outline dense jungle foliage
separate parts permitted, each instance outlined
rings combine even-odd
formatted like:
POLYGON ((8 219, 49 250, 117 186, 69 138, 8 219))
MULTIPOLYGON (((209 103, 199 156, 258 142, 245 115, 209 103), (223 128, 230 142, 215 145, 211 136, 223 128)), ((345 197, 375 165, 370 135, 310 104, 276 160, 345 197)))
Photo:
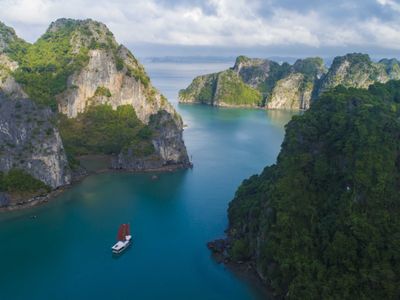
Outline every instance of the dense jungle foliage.
POLYGON ((75 157, 80 155, 97 154, 117 154, 128 148, 133 149, 136 156, 143 156, 151 154, 155 151, 151 141, 154 132, 148 126, 143 124, 137 117, 135 111, 132 106, 128 105, 119 106, 115 111, 110 105, 98 105, 91 106, 83 113, 78 114, 77 118, 69 119, 65 115, 60 115, 59 128, 66 152, 69 157, 70 162, 73 162, 75 157))
POLYGON ((251 260, 255 262, 259 272, 279 297, 294 299, 400 299, 400 119, 400 82, 392 81, 385 84, 374 84, 367 90, 339 87, 322 95, 304 115, 295 117, 286 127, 286 135, 276 164, 267 168, 258 176, 252 176, 241 185, 229 207, 229 234, 232 239, 231 257, 237 260, 251 260))
POLYGON ((42 190, 46 192, 50 191, 50 188, 40 180, 36 179, 27 173, 22 170, 16 169, 11 169, 6 173, 0 172, 0 191, 6 191, 4 192, 15 193, 15 192, 22 193, 20 192, 27 193, 33 193, 42 190))

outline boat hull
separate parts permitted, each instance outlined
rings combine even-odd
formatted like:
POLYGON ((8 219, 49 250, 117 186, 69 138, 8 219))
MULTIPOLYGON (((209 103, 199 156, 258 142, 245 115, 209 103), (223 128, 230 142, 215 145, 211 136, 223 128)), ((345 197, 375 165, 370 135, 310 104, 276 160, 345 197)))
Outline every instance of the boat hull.
POLYGON ((123 252, 129 247, 131 243, 128 243, 127 245, 122 248, 118 250, 112 250, 113 255, 114 254, 118 254, 117 255, 122 253, 123 252))

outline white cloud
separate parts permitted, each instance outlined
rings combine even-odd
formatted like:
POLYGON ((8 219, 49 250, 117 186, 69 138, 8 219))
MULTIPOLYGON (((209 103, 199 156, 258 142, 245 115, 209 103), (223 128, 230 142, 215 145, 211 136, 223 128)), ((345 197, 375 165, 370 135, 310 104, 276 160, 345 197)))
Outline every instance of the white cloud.
MULTIPOLYGON (((140 0, 130 1, 116 0, 112 1, 106 0, 0 0, 0 19, 16 29, 22 37, 32 41, 54 20, 61 17, 81 18, 92 18, 106 23, 115 34, 120 42, 132 44, 153 43, 164 45, 185 45, 236 47, 285 46, 297 45, 315 47, 335 46, 386 46, 392 49, 400 49, 400 28, 399 24, 372 17, 362 20, 349 17, 338 20, 325 16, 318 9, 300 13, 294 9, 271 7, 268 15, 262 16, 258 11, 267 2, 260 0, 208 0, 204 2, 210 10, 205 11, 203 7, 196 5, 164 5, 154 0, 140 0)), ((394 10, 400 9, 400 5, 391 0, 377 0, 380 6, 388 6, 394 10)))
POLYGON ((387 6, 394 10, 395 11, 400 12, 400 4, 393 0, 377 0, 377 2, 383 6, 387 6))

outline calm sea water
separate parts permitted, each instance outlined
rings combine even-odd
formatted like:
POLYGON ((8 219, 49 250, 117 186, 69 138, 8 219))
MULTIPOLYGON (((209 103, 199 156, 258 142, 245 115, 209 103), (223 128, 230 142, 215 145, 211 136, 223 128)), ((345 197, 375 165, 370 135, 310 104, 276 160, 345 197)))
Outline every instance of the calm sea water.
POLYGON ((243 179, 261 171, 265 165, 275 162, 284 134, 283 127, 291 117, 290 113, 275 111, 224 109, 192 105, 178 105, 176 99, 178 90, 188 84, 195 75, 226 69, 230 64, 208 64, 146 63, 146 67, 155 85, 175 104, 188 126, 184 134, 187 147, 194 163, 194 169, 167 174, 161 174, 157 180, 152 180, 152 174, 105 174, 89 177, 46 205, 23 211, 0 214, 0 299, 256 299, 264 297, 259 290, 249 282, 229 272, 225 267, 214 262, 206 246, 206 242, 222 236, 227 226, 226 209, 236 189, 243 179), (110 248, 115 241, 118 225, 123 222, 130 222, 134 237, 134 245, 118 259, 112 257, 110 248))

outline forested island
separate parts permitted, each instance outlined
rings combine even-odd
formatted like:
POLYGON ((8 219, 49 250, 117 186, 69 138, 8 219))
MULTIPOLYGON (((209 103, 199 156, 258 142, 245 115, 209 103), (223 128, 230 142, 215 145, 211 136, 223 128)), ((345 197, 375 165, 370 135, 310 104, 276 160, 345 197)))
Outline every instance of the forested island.
POLYGON ((378 62, 373 62, 368 54, 356 53, 351 53, 346 55, 336 57, 328 68, 321 57, 314 57, 299 59, 292 65, 286 62, 280 63, 267 59, 250 58, 243 56, 237 57, 235 64, 232 68, 221 72, 196 77, 188 87, 180 91, 179 96, 180 103, 197 103, 227 107, 251 107, 273 109, 307 110, 311 104, 322 93, 339 85, 347 87, 366 88, 376 82, 384 83, 390 80, 400 79, 400 62, 396 59, 382 59, 378 62))
POLYGON ((225 253, 226 259, 235 262, 245 262, 252 266, 266 285, 270 287, 277 298, 300 299, 398 299, 400 295, 400 203, 399 199, 400 191, 400 81, 390 81, 385 84, 376 83, 367 89, 346 88, 341 86, 322 94, 304 114, 294 117, 286 127, 286 134, 276 164, 266 167, 262 173, 245 180, 238 189, 228 211, 229 221, 228 236, 226 240, 209 244, 216 253, 225 253))
POLYGON ((18 37, 13 29, 0 22, 0 206, 14 206, 44 195, 50 191, 67 185, 88 173, 80 163, 80 157, 87 155, 101 155, 110 157, 109 168, 130 171, 169 170, 191 166, 182 137, 183 125, 181 118, 166 98, 153 87, 143 67, 127 48, 117 43, 113 35, 104 24, 91 20, 59 19, 51 24, 48 29, 35 43, 31 44, 18 37))

